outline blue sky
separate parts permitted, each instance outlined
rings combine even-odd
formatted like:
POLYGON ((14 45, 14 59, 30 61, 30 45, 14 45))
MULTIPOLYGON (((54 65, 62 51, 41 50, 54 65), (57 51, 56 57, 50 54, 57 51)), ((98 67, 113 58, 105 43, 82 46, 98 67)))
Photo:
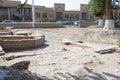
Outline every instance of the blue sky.
MULTIPOLYGON (((49 7, 53 7, 54 5, 54 3, 65 3, 66 4, 65 8, 66 6, 66 10, 77 10, 78 8, 78 11, 80 7, 80 3, 87 4, 89 0, 34 0, 35 4, 35 5, 39 5, 49 7)), ((32 0, 28 0, 28 3, 31 4, 32 2, 32 0)), ((18 0, 24 2, 26 0, 18 0)))

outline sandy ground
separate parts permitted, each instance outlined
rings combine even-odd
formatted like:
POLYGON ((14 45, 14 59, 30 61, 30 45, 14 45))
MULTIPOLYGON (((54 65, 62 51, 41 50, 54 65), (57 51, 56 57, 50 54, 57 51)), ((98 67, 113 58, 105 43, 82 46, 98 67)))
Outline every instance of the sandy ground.
MULTIPOLYGON (((30 61, 31 63, 29 67, 29 70, 33 73, 39 74, 40 75, 45 76, 51 79, 56 80, 120 80, 120 53, 117 52, 108 54, 103 54, 95 53, 96 50, 101 50, 111 48, 113 48, 117 46, 112 44, 99 43, 93 42, 89 42, 89 41, 80 39, 80 34, 86 30, 83 28, 53 28, 51 29, 47 28, 45 29, 41 28, 39 29, 33 29, 35 30, 29 29, 19 29, 16 31, 27 31, 40 33, 45 35, 46 42, 41 46, 39 48, 22 51, 14 52, 10 52, 5 55, 6 57, 14 55, 14 56, 23 55, 29 55, 31 56, 27 56, 19 58, 18 58, 8 61, 6 61, 2 59, 0 60, 1 66, 6 65, 8 66, 17 62, 25 60, 30 61), (68 41, 74 44, 72 45, 64 45, 65 42, 69 42, 68 41), (77 42, 82 40, 84 42, 82 43, 78 43, 80 42, 77 42)), ((5 56, 0 56, 3 57, 5 56)))

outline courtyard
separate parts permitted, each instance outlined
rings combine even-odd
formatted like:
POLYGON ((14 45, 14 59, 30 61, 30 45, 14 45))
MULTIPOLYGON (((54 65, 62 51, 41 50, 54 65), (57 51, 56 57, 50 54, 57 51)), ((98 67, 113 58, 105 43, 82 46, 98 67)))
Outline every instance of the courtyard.
MULTIPOLYGON (((9 66, 15 63, 22 61, 30 61, 30 64, 28 70, 34 73, 44 76, 48 77, 49 79, 58 80, 119 80, 120 78, 120 67, 119 69, 120 63, 120 57, 119 52, 116 52, 104 54, 100 54, 95 52, 96 51, 107 49, 109 49, 117 47, 114 39, 112 39, 109 41, 104 40, 100 41, 101 40, 95 41, 94 40, 93 42, 92 37, 87 39, 83 38, 88 36, 81 37, 84 32, 90 29, 90 28, 80 28, 73 26, 69 27, 67 26, 64 28, 45 28, 25 29, 15 29, 15 31, 22 32, 20 31, 25 31, 34 32, 38 33, 42 35, 45 35, 45 43, 41 45, 41 46, 37 48, 20 51, 10 52, 5 53, 5 55, 4 56, 0 56, 1 61, 0 59, 1 66, 9 66), (14 59, 9 60, 5 60, 4 57, 9 57, 12 56, 17 56, 14 59), (17 57, 18 56, 20 56, 21 57, 17 57)), ((99 31, 103 29, 101 28, 91 28, 93 30, 97 30, 99 31)))

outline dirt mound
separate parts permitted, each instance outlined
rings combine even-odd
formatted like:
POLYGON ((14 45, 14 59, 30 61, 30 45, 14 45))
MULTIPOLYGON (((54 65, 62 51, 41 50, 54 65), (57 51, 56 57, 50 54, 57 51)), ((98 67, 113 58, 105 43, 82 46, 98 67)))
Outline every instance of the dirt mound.
POLYGON ((120 30, 110 30, 96 29, 90 29, 86 30, 86 31, 82 33, 81 38, 84 39, 97 41, 104 42, 102 41, 109 42, 115 43, 115 40, 119 38, 120 38, 120 30))

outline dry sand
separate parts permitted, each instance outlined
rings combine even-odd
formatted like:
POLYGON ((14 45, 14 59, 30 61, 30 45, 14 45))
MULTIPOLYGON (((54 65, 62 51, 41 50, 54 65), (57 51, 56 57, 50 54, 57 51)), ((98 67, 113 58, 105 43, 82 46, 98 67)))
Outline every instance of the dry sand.
MULTIPOLYGON (((90 42, 86 40, 83 40, 80 37, 81 33, 82 33, 86 30, 83 28, 61 28, 47 29, 49 28, 44 29, 40 28, 42 29, 33 29, 35 30, 29 29, 20 29, 16 31, 27 31, 36 32, 42 34, 44 34, 46 38, 46 43, 39 47, 39 48, 22 51, 14 52, 10 52, 6 54, 5 57, 11 56, 25 55, 29 55, 31 56, 27 56, 18 58, 8 61, 6 61, 2 59, 0 60, 1 64, 0 63, 1 66, 6 65, 8 66, 17 62, 25 60, 30 61, 31 63, 29 67, 29 70, 34 73, 42 75, 54 80, 120 80, 120 53, 117 52, 108 54, 99 54, 94 52, 97 50, 101 50, 105 49, 112 48, 116 47, 116 45, 110 44, 106 44, 107 42, 106 40, 106 43, 90 42), (64 45, 65 42, 69 42, 74 43, 71 45, 64 45), (82 43, 78 43, 80 42, 77 42, 82 40, 84 42, 82 43)), ((4 57, 4 56, 0 56, 3 57, 4 57)))

